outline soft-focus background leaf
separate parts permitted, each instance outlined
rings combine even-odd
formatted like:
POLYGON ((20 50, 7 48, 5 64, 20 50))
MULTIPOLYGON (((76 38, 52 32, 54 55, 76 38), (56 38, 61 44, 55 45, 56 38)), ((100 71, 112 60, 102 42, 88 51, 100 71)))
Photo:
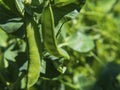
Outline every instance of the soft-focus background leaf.
POLYGON ((78 52, 85 53, 93 49, 94 48, 94 44, 92 40, 91 41, 90 37, 88 37, 82 33, 78 32, 75 33, 69 37, 65 40, 66 42, 65 41, 66 46, 67 46, 78 52))

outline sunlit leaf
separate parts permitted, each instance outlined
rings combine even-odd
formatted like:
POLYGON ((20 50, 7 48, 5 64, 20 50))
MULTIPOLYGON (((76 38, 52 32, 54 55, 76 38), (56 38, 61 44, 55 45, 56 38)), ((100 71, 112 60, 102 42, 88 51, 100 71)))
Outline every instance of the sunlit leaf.
POLYGON ((14 45, 11 45, 6 51, 4 55, 4 59, 5 57, 6 59, 11 61, 16 62, 15 56, 16 57, 18 55, 18 51, 12 51, 14 47, 14 45))
POLYGON ((23 21, 22 23, 21 18, 12 18, 14 19, 10 19, 6 21, 2 21, 4 22, 0 23, 0 26, 5 32, 10 33, 17 31, 23 24, 23 21))
POLYGON ((67 39, 65 43, 66 45, 67 46, 73 49, 74 50, 78 51, 79 52, 84 53, 88 52, 94 48, 94 44, 92 40, 90 39, 91 38, 82 33, 78 32, 75 33, 71 36, 68 38, 67 39))
POLYGON ((23 0, 15 0, 15 4, 17 9, 21 15, 24 15, 25 9, 24 11, 25 8, 24 7, 23 0))

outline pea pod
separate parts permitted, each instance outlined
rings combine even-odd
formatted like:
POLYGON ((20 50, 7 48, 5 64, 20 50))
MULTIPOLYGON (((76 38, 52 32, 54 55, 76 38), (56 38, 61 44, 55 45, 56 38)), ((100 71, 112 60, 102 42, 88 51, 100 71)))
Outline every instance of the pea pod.
POLYGON ((40 57, 41 59, 40 52, 40 44, 39 29, 38 30, 37 26, 33 19, 27 15, 26 19, 25 23, 26 21, 26 36, 28 48, 28 58, 29 56, 28 61, 28 67, 27 82, 27 87, 28 89, 36 83, 39 77, 40 73, 40 57))
POLYGON ((55 28, 54 23, 54 19, 52 9, 50 4, 46 6, 43 10, 41 18, 42 30, 43 38, 43 42, 46 49, 49 53, 55 56, 59 57, 63 57, 67 59, 69 59, 69 56, 66 51, 65 51, 61 48, 57 47, 57 42, 54 29, 55 29, 54 26, 55 28))

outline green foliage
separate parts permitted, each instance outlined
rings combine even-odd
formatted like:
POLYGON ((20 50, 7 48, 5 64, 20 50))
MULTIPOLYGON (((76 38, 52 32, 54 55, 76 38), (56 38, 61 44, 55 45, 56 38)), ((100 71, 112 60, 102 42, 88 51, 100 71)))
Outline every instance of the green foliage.
POLYGON ((120 49, 119 51, 120 45, 120 0, 0 0, 0 90, 119 90, 120 88, 120 49))

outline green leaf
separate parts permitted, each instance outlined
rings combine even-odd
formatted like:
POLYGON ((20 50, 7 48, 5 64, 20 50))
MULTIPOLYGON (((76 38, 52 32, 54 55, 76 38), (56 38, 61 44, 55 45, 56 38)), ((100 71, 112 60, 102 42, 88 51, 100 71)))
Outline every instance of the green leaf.
POLYGON ((7 6, 9 5, 5 5, 7 4, 3 1, 5 0, 0 0, 0 5, 1 5, 5 8, 9 10, 11 9, 7 6))
POLYGON ((18 51, 12 51, 14 47, 14 44, 13 44, 5 51, 4 55, 4 59, 5 58, 8 60, 15 62, 16 61, 15 57, 18 55, 18 51))
POLYGON ((7 42, 8 36, 5 32, 0 29, 0 46, 5 47, 7 46, 7 42))
POLYGON ((12 12, 10 13, 13 13, 17 15, 19 15, 16 7, 15 2, 14 0, 1 0, 2 3, 4 7, 8 7, 6 8, 12 12))
POLYGON ((22 16, 24 15, 24 10, 25 12, 24 7, 23 0, 15 0, 15 4, 17 9, 22 16))
MULTIPOLYGON (((76 85, 79 85, 80 90, 91 90, 91 89, 95 82, 95 79, 91 76, 87 76, 83 74, 77 74, 74 76, 74 80, 72 80, 76 83, 78 84, 76 85)), ((84 69, 87 71, 87 69, 85 67, 84 69)))
POLYGON ((39 4, 43 3, 44 0, 32 0, 32 5, 34 6, 41 5, 39 4))
POLYGON ((10 19, 0 24, 0 26, 5 32, 10 33, 17 31, 23 24, 23 22, 21 20, 23 19, 19 18, 14 18, 10 19))
POLYGON ((62 26, 67 22, 75 18, 75 17, 80 13, 76 10, 73 11, 67 14, 60 20, 55 28, 56 37, 60 34, 62 26))
POLYGON ((113 7, 113 6, 116 2, 116 0, 112 0, 108 1, 110 0, 104 0, 106 1, 102 0, 99 2, 97 2, 97 8, 95 8, 104 12, 109 12, 113 7))
POLYGON ((88 52, 94 48, 94 44, 93 41, 90 39, 91 38, 82 33, 78 32, 75 33, 66 39, 65 45, 76 51, 83 53, 84 53, 88 52))
POLYGON ((18 69, 21 71, 22 71, 26 70, 27 72, 28 65, 28 61, 27 61, 18 69))
POLYGON ((63 18, 66 18, 70 20, 74 19, 79 13, 77 10, 73 10, 73 11, 65 15, 63 18))
POLYGON ((75 10, 80 11, 80 10, 85 3, 85 0, 84 1, 79 3, 80 4, 76 4, 74 3, 70 4, 60 7, 52 6, 55 20, 55 24, 57 24, 59 20, 67 14, 75 10))
POLYGON ((13 18, 17 16, 8 9, 0 3, 0 23, 2 23, 2 22, 11 18, 13 18))
POLYGON ((26 48, 26 43, 23 41, 25 40, 17 39, 18 45, 18 49, 19 47, 18 51, 21 52, 25 52, 26 48))
MULTIPOLYGON (((58 77, 61 74, 60 71, 58 71, 57 69, 60 68, 55 66, 54 62, 59 62, 59 60, 56 60, 54 61, 54 60, 52 60, 54 57, 51 56, 50 57, 46 57, 44 59, 46 62, 45 62, 46 65, 45 65, 45 68, 46 68, 45 73, 43 71, 41 72, 41 77, 47 78, 46 79, 52 79, 58 77)), ((57 64, 59 64, 57 63, 57 64)), ((43 65, 44 66, 44 65, 43 65)), ((43 67, 44 68, 44 67, 43 67)), ((43 70, 44 70, 44 69, 43 70)))
POLYGON ((63 74, 63 72, 64 74, 67 68, 66 66, 62 66, 64 65, 59 61, 60 62, 57 61, 53 61, 53 63, 55 67, 59 72, 63 74))
POLYGON ((44 74, 46 73, 46 63, 43 59, 41 62, 41 67, 40 65, 41 71, 40 72, 44 74))
POLYGON ((76 4, 82 3, 86 1, 87 0, 54 0, 54 4, 58 7, 64 6, 75 3, 76 4))

